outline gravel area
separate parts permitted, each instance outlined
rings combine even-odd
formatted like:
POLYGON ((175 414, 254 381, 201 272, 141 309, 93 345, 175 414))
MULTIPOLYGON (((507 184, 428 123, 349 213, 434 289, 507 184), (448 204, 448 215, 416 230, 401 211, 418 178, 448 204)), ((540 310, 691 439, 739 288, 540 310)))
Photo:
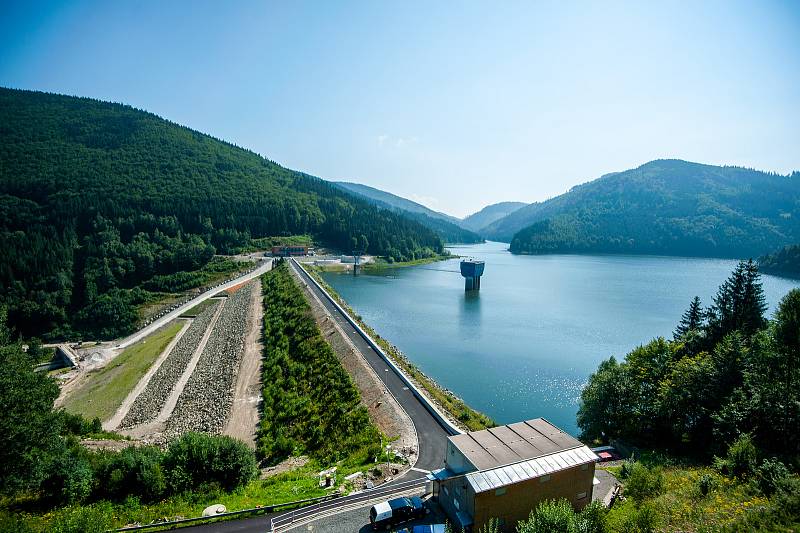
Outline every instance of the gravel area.
POLYGON ((167 421, 166 434, 171 437, 190 431, 198 431, 217 434, 223 430, 230 413, 234 395, 233 387, 240 365, 244 349, 248 315, 252 308, 250 304, 255 284, 249 283, 228 298, 194 371, 179 397, 172 415, 167 421))
POLYGON ((159 413, 168 397, 178 381, 200 342, 219 304, 215 302, 194 319, 189 327, 153 376, 144 390, 136 399, 125 417, 120 424, 120 428, 127 429, 154 420, 159 413))

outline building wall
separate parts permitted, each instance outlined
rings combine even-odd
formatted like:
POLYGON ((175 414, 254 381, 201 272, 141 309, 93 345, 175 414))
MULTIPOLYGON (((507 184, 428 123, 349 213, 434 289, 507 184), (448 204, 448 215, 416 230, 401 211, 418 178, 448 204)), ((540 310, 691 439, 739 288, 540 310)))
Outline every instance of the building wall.
POLYGON ((447 469, 457 474, 476 471, 477 469, 449 439, 447 445, 445 459, 445 465, 447 469))
POLYGON ((566 498, 578 511, 591 502, 595 466, 593 462, 551 474, 548 480, 544 481, 544 476, 505 486, 499 490, 492 490, 474 495, 474 510, 473 517, 476 531, 492 518, 497 518, 504 522, 506 531, 515 531, 516 523, 527 518, 538 503, 544 500, 566 498))
POLYGON ((471 491, 465 477, 461 476, 455 478, 444 480, 439 485, 437 501, 449 518, 452 524, 457 524, 456 517, 456 513, 460 511, 464 512, 471 516, 474 516, 474 495, 471 491))
POLYGON ((308 246, 273 246, 272 249, 272 254, 275 256, 303 256, 307 255, 308 250, 308 246))

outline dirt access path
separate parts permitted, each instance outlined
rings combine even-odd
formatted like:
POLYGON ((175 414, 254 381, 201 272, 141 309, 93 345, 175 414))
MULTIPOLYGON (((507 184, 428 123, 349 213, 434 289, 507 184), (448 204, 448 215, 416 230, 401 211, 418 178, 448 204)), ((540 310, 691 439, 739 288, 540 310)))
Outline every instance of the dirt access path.
POLYGON ((253 450, 256 446, 256 433, 260 419, 261 385, 261 365, 263 352, 262 331, 263 313, 264 315, 260 278, 250 283, 256 284, 251 297, 251 306, 248 313, 247 334, 245 338, 244 352, 236 380, 234 391, 234 397, 230 415, 224 429, 223 434, 242 440, 253 450))
POLYGON ((135 400, 145 389, 156 372, 170 353, 191 324, 191 320, 175 319, 183 321, 183 326, 173 339, 155 361, 122 403, 114 415, 107 421, 103 424, 104 430, 113 430, 117 428, 127 414, 135 400))
POLYGON ((298 277, 294 269, 290 269, 295 280, 301 286, 312 309, 313 314, 324 337, 331 345, 341 363, 353 380, 361 395, 362 401, 367 407, 371 419, 386 436, 397 439, 393 444, 393 448, 405 454, 411 466, 415 465, 419 450, 418 437, 412 420, 379 378, 373 369, 356 348, 316 295, 308 286, 304 280, 298 277))

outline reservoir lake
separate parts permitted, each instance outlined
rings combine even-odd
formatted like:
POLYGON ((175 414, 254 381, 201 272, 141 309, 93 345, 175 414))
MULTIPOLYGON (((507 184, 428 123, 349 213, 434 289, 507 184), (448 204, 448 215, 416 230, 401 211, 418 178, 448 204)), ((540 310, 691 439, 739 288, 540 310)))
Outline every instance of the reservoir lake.
MULTIPOLYGON (((322 277, 383 337, 396 346, 426 374, 499 423, 504 424, 542 416, 573 435, 579 434, 575 418, 581 389, 599 362, 613 355, 620 361, 626 353, 658 336, 671 337, 673 329, 695 294, 708 306, 719 285, 729 276, 737 261, 729 260, 674 257, 599 255, 559 255, 523 256, 510 254, 505 243, 489 242, 477 245, 448 247, 454 254, 486 261, 480 291, 465 293, 458 259, 411 267, 389 268, 360 274, 324 272, 322 277)), ((781 298, 800 282, 763 274, 762 279, 771 317, 781 298)))

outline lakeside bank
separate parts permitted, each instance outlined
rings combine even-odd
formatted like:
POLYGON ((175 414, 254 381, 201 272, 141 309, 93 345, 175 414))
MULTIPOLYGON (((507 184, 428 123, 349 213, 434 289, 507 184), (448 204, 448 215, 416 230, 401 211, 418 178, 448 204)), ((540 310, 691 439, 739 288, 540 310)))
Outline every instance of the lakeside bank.
MULTIPOLYGON (((467 431, 473 431, 495 426, 496 424, 490 417, 472 408, 465 402, 451 391, 441 386, 433 379, 424 373, 405 356, 397 347, 381 336, 370 326, 352 308, 319 274, 318 267, 300 263, 305 271, 321 286, 328 292, 345 311, 383 350, 392 360, 415 384, 418 388, 424 392, 430 401, 447 414, 455 426, 467 431)), ((448 256, 448 260, 458 256, 448 256)))

